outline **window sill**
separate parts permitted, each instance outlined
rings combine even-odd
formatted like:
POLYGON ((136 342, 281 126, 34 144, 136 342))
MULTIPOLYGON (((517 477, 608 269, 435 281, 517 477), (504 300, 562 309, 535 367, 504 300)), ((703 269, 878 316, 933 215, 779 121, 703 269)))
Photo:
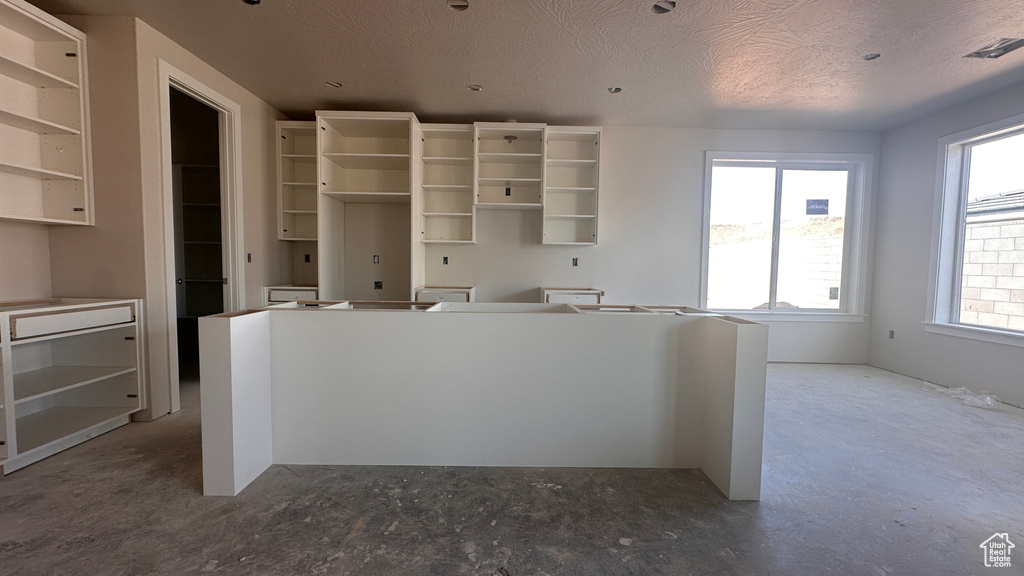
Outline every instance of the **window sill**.
POLYGON ((925 331, 931 333, 963 338, 1019 347, 1024 347, 1024 333, 977 326, 971 326, 959 324, 924 322, 925 331))
POLYGON ((866 315, 862 314, 837 312, 789 312, 767 311, 762 312, 754 311, 731 311, 715 310, 715 312, 749 321, 764 323, 779 322, 796 322, 863 323, 866 319, 866 315))

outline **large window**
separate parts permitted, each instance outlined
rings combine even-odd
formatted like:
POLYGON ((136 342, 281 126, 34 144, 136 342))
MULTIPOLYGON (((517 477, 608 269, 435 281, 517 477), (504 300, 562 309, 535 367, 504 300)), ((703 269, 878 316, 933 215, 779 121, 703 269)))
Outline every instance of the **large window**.
POLYGON ((934 315, 935 323, 1006 332, 1024 332, 1024 118, 1016 118, 996 125, 984 127, 970 133, 956 135, 945 140, 942 147, 945 176, 942 180, 941 217, 938 237, 939 251, 934 315))
POLYGON ((852 217, 863 207, 862 190, 867 161, 864 157, 770 157, 709 152, 705 244, 704 306, 712 310, 783 312, 850 312, 859 309, 859 299, 850 297, 849 291, 859 292, 854 272, 860 268, 849 261, 859 261, 860 218, 852 217))

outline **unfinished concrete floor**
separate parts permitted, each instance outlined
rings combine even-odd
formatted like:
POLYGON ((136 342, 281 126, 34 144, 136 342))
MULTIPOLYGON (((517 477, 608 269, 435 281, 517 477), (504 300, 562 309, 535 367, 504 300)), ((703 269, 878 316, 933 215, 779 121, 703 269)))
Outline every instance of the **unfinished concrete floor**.
POLYGON ((146 424, 132 424, 0 479, 0 573, 17 575, 218 574, 462 574, 479 575, 744 574, 819 575, 831 573, 880 575, 1024 574, 1024 411, 1004 406, 994 410, 966 406, 959 400, 921 389, 921 382, 864 366, 772 365, 769 370, 762 502, 728 502, 699 471, 665 470, 414 468, 391 467, 272 467, 237 498, 201 497, 200 435, 197 386, 183 386, 183 412, 146 424), (980 543, 996 532, 1007 532, 1018 546, 1013 569, 983 568, 980 543))

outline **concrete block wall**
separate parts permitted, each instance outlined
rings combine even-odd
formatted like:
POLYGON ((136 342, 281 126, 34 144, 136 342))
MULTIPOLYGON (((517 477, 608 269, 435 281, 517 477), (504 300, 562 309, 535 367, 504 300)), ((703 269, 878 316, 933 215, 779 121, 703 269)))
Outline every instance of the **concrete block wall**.
POLYGON ((965 243, 960 318, 961 322, 999 328, 1024 330, 1024 218, 1014 220, 967 224, 965 243))

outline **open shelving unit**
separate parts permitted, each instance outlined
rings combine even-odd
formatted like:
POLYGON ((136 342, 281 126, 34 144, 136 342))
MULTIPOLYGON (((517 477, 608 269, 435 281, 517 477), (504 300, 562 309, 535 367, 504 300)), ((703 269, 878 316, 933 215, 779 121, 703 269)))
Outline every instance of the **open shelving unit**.
POLYGON ((601 127, 548 127, 546 133, 547 150, 545 164, 543 243, 562 245, 592 245, 597 243, 598 201, 601 127))
POLYGON ((317 197, 316 193, 317 177, 316 130, 314 122, 283 122, 277 122, 279 227, 278 236, 279 240, 315 242, 317 234, 317 197))
POLYGON ((425 243, 474 243, 476 220, 473 182, 474 134, 473 125, 423 124, 421 128, 423 151, 421 234, 421 241, 425 243))
POLYGON ((414 166, 413 137, 419 133, 419 124, 412 113, 385 113, 318 111, 316 124, 317 184, 317 232, 319 259, 319 297, 325 299, 408 300, 412 293, 412 188, 420 166, 414 166))
POLYGON ((479 209, 499 209, 540 210, 543 206, 542 195, 544 176, 545 124, 494 123, 475 123, 475 160, 474 166, 475 206, 479 209))
POLYGON ((77 30, 21 0, 0 0, 0 140, 8 144, 0 149, 0 219, 31 221, 49 224, 70 224, 89 225, 94 222, 92 193, 85 35, 77 30))
POLYGON ((139 366, 140 333, 137 315, 140 305, 139 300, 69 300, 50 299, 31 303, 0 303, 0 324, 3 364, 3 401, 0 405, 0 420, 4 442, 0 447, 0 457, 6 474, 128 422, 130 414, 142 408, 139 366))

